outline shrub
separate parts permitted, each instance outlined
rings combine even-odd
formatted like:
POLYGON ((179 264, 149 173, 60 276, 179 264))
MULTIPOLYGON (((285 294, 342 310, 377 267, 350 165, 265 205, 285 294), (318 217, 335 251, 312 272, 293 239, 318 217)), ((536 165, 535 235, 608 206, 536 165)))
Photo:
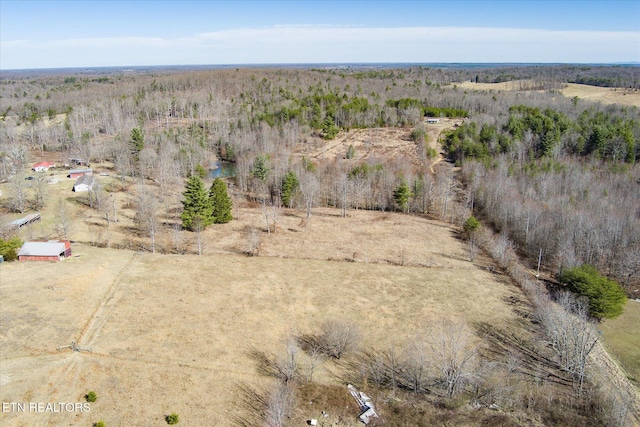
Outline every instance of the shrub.
POLYGON ((618 283, 601 275, 595 267, 591 265, 583 265, 563 271, 559 276, 559 280, 568 287, 571 291, 587 298, 589 302, 589 312, 591 316, 600 319, 617 317, 622 313, 624 304, 626 303, 626 296, 623 290, 618 283))
POLYGON ((319 338, 320 346, 324 353, 333 358, 338 359, 346 353, 356 350, 360 345, 362 338, 359 328, 354 324, 348 321, 340 320, 330 320, 323 323, 321 326, 322 333, 319 338))
POLYGON ((105 427, 105 422, 103 421, 98 421, 93 424, 94 427, 105 427))
POLYGON ((170 425, 174 425, 178 423, 179 421, 179 415, 175 413, 171 413, 170 415, 166 415, 165 417, 165 421, 170 425))
POLYGON ((13 261, 18 259, 18 249, 22 246, 23 242, 17 237, 12 238, 7 240, 0 239, 0 255, 2 255, 5 261, 13 261))
POLYGON ((86 401, 89 402, 96 402, 97 398, 97 394, 93 391, 89 391, 85 396, 86 401))
POLYGON ((416 143, 422 143, 426 142, 427 138, 427 134, 425 130, 422 128, 416 128, 411 132, 410 136, 411 140, 416 143))

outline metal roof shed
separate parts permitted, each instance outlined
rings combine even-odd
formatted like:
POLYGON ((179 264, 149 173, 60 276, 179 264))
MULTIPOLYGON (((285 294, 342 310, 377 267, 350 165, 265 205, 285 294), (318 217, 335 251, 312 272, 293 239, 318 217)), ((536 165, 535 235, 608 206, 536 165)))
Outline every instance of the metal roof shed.
POLYGON ((29 242, 25 242, 18 253, 18 259, 21 261, 58 261, 71 255, 70 243, 67 241, 31 241, 29 242))

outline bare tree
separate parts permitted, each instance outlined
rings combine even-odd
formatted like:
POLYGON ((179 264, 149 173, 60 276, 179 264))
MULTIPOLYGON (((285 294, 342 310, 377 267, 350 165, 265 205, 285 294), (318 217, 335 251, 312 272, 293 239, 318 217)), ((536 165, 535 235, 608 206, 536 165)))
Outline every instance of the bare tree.
POLYGON ((578 392, 582 392, 585 378, 587 374, 588 358, 597 343, 599 336, 593 325, 589 320, 588 311, 588 302, 581 298, 576 298, 571 292, 564 292, 559 295, 557 304, 550 301, 542 307, 539 307, 537 312, 546 331, 552 347, 556 351, 556 356, 561 368, 572 375, 578 386, 578 392))
POLYGON ((300 370, 300 366, 298 354, 300 350, 295 340, 290 337, 287 341, 284 353, 275 358, 274 363, 274 367, 279 378, 284 382, 288 382, 296 380, 300 370))
MULTIPOLYGON (((158 199, 148 186, 141 180, 137 188, 137 193, 138 197, 136 214, 134 220, 141 231, 149 236, 151 244, 151 251, 155 254, 157 232, 160 224, 156 214, 159 204, 158 199)), ((199 248, 199 255, 201 252, 199 248)))
POLYGON ((33 191, 33 199, 32 203, 35 210, 39 210, 43 208, 46 202, 47 188, 46 178, 42 176, 37 176, 32 187, 33 191))
POLYGON ((290 417, 295 405, 295 395, 293 387, 290 384, 277 381, 270 389, 260 391, 246 384, 240 384, 238 387, 238 398, 235 403, 237 407, 232 416, 236 425, 243 427, 265 426, 266 427, 284 427, 288 418, 290 417))
POLYGON ((344 320, 327 320, 321 326, 321 334, 318 338, 320 346, 328 356, 339 359, 346 353, 354 351, 361 345, 362 337, 359 327, 351 322, 344 320))
POLYGON ((181 223, 177 222, 172 225, 172 239, 173 245, 175 252, 181 254, 185 252, 184 244, 184 240, 182 231, 182 227, 181 223))
POLYGON ((314 205, 315 201, 320 189, 320 183, 315 173, 311 172, 306 172, 301 175, 300 182, 300 189, 304 200, 306 212, 306 218, 309 218, 311 215, 311 211, 314 205))
POLYGON ((196 216, 193 220, 192 226, 192 230, 196 232, 196 236, 197 244, 198 255, 202 255, 203 251, 203 246, 202 233, 206 228, 205 222, 200 216, 196 216))
POLYGON ((27 208, 28 202, 28 197, 27 186, 25 180, 23 176, 18 175, 13 178, 11 183, 9 196, 8 201, 8 205, 11 210, 15 212, 24 213, 27 208))
POLYGON ((477 352, 477 347, 473 341, 473 334, 467 326, 465 322, 461 320, 456 320, 447 322, 442 321, 438 323, 430 333, 428 343, 431 353, 432 361, 434 365, 439 371, 443 382, 444 382, 447 396, 451 398, 460 391, 463 386, 470 378, 473 370, 477 352))
POLYGON ((288 383, 278 383, 271 392, 267 400, 267 406, 265 412, 265 423, 267 427, 284 427, 288 418, 293 410, 295 402, 295 397, 293 388, 288 383))
POLYGON ((73 220, 71 211, 68 204, 65 200, 62 199, 57 202, 55 214, 56 222, 56 229, 59 235, 62 236, 65 240, 69 239, 70 233, 74 223, 73 220))
POLYGON ((342 218, 345 218, 349 202, 349 198, 350 182, 346 173, 341 173, 336 184, 337 185, 337 189, 342 218))
POLYGON ((427 346, 419 340, 415 340, 409 349, 406 360, 403 364, 403 373, 408 387, 416 393, 424 391, 428 377, 429 359, 427 352, 427 346))
POLYGON ((260 238, 259 229, 256 227, 249 227, 247 234, 247 249, 246 253, 251 256, 258 256, 260 249, 260 238))

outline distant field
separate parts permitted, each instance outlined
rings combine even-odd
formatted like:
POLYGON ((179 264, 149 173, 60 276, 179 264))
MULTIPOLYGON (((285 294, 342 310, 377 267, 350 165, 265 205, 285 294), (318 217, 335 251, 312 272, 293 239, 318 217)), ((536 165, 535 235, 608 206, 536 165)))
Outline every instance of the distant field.
MULTIPOLYGON (((561 92, 565 96, 569 98, 577 97, 581 99, 608 104, 619 104, 640 107, 640 90, 617 88, 609 88, 578 84, 565 84, 561 92)), ((457 83, 457 86, 463 89, 477 90, 486 91, 490 90, 499 91, 510 91, 529 90, 533 82, 525 81, 509 81, 511 82, 493 83, 481 83, 467 82, 457 83)))
POLYGON ((615 319, 607 320, 598 327, 603 333, 604 339, 614 355, 618 357, 623 365, 627 370, 637 384, 640 384, 640 302, 634 301, 628 301, 621 316, 615 319))
MULTIPOLYGON (((99 395, 88 414, 0 414, 0 424, 16 426, 49 425, 87 425, 101 418, 109 425, 163 425, 162 416, 176 411, 185 425, 229 425, 236 383, 263 384, 268 380, 258 374, 246 353, 253 347, 266 351, 280 352, 287 335, 317 332, 321 321, 331 318, 349 319, 361 327, 367 344, 382 346, 409 341, 434 320, 451 316, 498 325, 518 322, 512 303, 524 298, 506 277, 491 272, 467 259, 464 244, 454 238, 450 227, 408 215, 368 212, 343 219, 327 208, 312 218, 305 228, 299 228, 300 218, 286 216, 283 225, 293 230, 263 236, 264 252, 272 256, 249 257, 229 254, 215 238, 225 233, 214 228, 207 237, 207 256, 138 254, 127 250, 102 249, 75 244, 73 257, 60 263, 5 263, 0 266, 0 345, 3 349, 0 367, 1 401, 80 402, 90 389, 99 395), (94 350, 92 354, 55 349, 74 340, 94 350), (355 262, 326 260, 353 257, 352 247, 362 244, 372 252, 355 256, 355 262), (402 248, 412 266, 399 266, 402 248), (342 241, 335 229, 338 223, 347 231, 342 241), (316 255, 317 259, 293 258, 294 253, 316 255), (372 234, 356 236, 366 227, 372 234)), ((316 377, 321 381, 336 381, 322 368, 316 377)), ((305 424, 301 417, 295 425, 305 424)))

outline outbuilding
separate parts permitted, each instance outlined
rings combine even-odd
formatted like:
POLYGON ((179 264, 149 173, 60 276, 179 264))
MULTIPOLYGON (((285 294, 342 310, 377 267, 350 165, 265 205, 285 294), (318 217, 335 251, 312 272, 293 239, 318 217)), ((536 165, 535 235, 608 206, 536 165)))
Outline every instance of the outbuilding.
POLYGON ((41 213, 35 213, 33 214, 29 214, 22 218, 17 219, 5 225, 10 229, 19 229, 23 227, 34 223, 41 220, 41 213))
POLYGON ((75 170, 70 170, 69 173, 68 177, 71 178, 78 178, 84 175, 88 175, 92 174, 92 169, 73 169, 75 170))
POLYGON ((56 240, 50 240, 48 241, 31 241, 25 242, 18 253, 18 257, 19 261, 59 261, 72 255, 71 252, 70 242, 67 240, 62 241, 56 240))
POLYGON ((73 191, 76 192, 84 192, 91 191, 94 183, 94 179, 92 175, 82 175, 77 179, 75 185, 74 183, 73 191))

